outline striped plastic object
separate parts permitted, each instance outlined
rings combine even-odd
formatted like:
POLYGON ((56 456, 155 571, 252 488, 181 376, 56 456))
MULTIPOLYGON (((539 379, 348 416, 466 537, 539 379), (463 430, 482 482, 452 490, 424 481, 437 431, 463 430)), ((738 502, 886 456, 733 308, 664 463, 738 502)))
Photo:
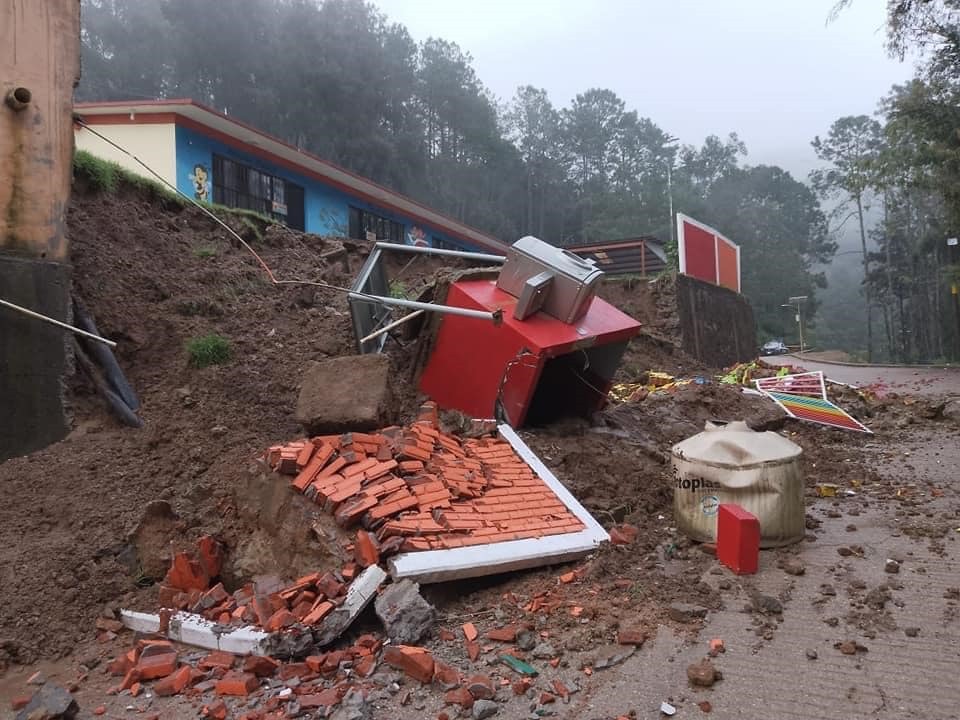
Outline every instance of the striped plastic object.
POLYGON ((823 375, 821 371, 793 374, 776 377, 763 378, 755 380, 755 384, 758 390, 766 392, 775 392, 827 399, 823 375))
POLYGON ((870 430, 843 410, 826 399, 809 397, 787 393, 766 391, 767 395, 777 403, 790 417, 833 427, 873 434, 870 430))

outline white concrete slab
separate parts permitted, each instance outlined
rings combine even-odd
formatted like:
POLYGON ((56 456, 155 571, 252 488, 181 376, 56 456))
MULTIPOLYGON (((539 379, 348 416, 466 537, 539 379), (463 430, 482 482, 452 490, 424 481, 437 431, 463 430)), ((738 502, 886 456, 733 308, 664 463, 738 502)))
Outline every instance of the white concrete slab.
POLYGON ((609 535, 602 527, 521 439, 508 424, 498 426, 500 434, 575 516, 587 527, 583 530, 573 533, 442 550, 421 551, 401 554, 389 560, 390 575, 396 580, 407 578, 422 583, 431 583, 487 575, 577 560, 593 552, 600 543, 609 540, 609 535))
MULTIPOLYGON (((266 649, 273 635, 250 626, 224 632, 223 627, 200 616, 190 613, 180 612, 171 617, 167 634, 168 640, 213 650, 221 650, 239 655, 255 654, 260 655, 269 654, 266 649)), ((121 610, 121 620, 125 626, 135 631, 146 633, 159 633, 160 622, 158 614, 121 610)))
POLYGON ((353 622, 371 601, 375 598, 380 587, 387 580, 387 574, 380 566, 374 565, 365 569, 349 586, 343 605, 334 610, 314 632, 316 642, 320 647, 328 644, 341 635, 353 622))

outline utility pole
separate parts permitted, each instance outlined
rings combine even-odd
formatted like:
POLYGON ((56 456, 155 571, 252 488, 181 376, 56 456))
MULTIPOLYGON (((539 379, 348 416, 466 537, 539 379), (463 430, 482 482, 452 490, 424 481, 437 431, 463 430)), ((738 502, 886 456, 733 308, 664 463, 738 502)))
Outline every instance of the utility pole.
POLYGON ((795 320, 798 324, 799 328, 800 354, 802 355, 805 351, 805 347, 803 331, 802 308, 802 303, 808 299, 808 296, 793 296, 788 298, 788 304, 780 305, 783 307, 788 307, 796 310, 795 320))
MULTIPOLYGON (((28 4, 17 0, 0 0, 0 246, 0 300, 63 322, 70 320, 70 292, 67 239, 64 230, 72 173, 73 135, 73 90, 80 72, 80 0, 50 0, 28 4)), ((0 310, 0 459, 25 454, 61 439, 69 431, 64 411, 63 380, 70 363, 72 340, 62 330, 4 306, 0 310)))
POLYGON ((954 359, 960 360, 960 256, 958 244, 958 238, 955 237, 946 239, 953 267, 953 276, 951 279, 951 294, 955 320, 954 343, 954 359))

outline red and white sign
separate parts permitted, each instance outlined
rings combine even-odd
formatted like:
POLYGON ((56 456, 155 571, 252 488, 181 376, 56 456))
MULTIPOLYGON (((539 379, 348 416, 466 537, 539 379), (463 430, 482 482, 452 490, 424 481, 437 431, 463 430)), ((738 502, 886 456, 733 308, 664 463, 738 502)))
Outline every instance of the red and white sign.
POLYGON ((679 272, 709 283, 725 287, 740 293, 740 247, 714 229, 678 212, 677 217, 677 228, 679 263, 679 272))

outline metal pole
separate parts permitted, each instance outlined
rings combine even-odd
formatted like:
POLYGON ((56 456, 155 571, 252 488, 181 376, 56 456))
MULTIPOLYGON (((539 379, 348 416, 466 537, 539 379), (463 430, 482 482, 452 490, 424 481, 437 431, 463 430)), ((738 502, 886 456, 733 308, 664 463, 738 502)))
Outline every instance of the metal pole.
POLYGON ((799 325, 800 346, 800 350, 801 356, 804 352, 804 347, 803 326, 801 308, 801 303, 802 302, 798 301, 797 306, 797 317, 799 325))
POLYGON ((52 324, 72 332, 113 347, 117 346, 116 342, 112 341, 49 317, 10 302, 0 299, 0 305, 4 306, 38 320, 52 324))
POLYGON ((668 158, 667 173, 668 205, 669 203, 669 226, 671 247, 673 247, 675 242, 674 215, 672 192, 672 176, 671 172, 672 158, 668 158))
POLYGON ((376 247, 389 251, 455 257, 503 264, 506 260, 505 256, 482 253, 434 248, 430 247, 410 246, 384 242, 377 242, 376 247))
POLYGON ((362 344, 377 337, 406 322, 424 314, 425 310, 417 310, 381 328, 362 338, 359 342, 362 344))
POLYGON ((352 300, 390 305, 445 314, 450 314, 479 319, 488 320, 498 324, 502 321, 503 311, 499 309, 493 312, 474 310, 451 306, 428 303, 396 298, 350 292, 348 298, 352 300))

